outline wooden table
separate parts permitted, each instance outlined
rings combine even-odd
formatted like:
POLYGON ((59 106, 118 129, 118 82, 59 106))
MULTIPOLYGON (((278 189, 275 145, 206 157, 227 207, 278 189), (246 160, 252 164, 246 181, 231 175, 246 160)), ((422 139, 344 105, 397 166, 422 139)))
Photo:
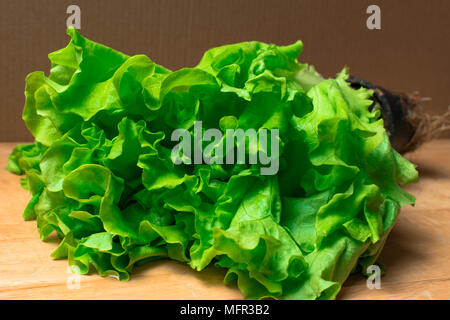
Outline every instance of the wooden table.
MULTIPOLYGON (((242 295, 235 286, 227 286, 222 283, 224 272, 212 267, 200 272, 193 271, 188 266, 172 261, 160 261, 136 268, 129 282, 121 282, 112 278, 103 278, 97 275, 81 276, 77 279, 68 269, 67 260, 52 260, 49 256, 57 245, 56 241, 40 242, 34 221, 23 222, 21 215, 31 196, 19 186, 19 177, 2 170, 6 165, 7 157, 15 144, 11 143, 0 143, 0 299, 241 299, 242 295)), ((387 273, 381 280, 381 288, 372 290, 367 289, 365 277, 353 276, 348 279, 338 298, 343 299, 450 299, 450 140, 437 140, 423 146, 420 150, 406 156, 412 161, 418 164, 421 178, 420 183, 407 187, 408 191, 417 196, 417 203, 415 207, 404 207, 379 260, 386 266, 387 273)))

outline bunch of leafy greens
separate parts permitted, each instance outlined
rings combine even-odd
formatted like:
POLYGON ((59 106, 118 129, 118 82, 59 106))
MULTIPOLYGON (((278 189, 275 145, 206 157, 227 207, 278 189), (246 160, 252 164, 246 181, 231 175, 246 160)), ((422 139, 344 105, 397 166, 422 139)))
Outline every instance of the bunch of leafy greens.
POLYGON ((232 44, 208 50, 197 67, 171 71, 154 63, 145 55, 128 56, 82 37, 76 30, 69 28, 70 44, 65 48, 48 55, 53 66, 47 78, 42 71, 27 75, 23 119, 35 138, 34 144, 17 146, 9 158, 8 171, 25 175, 21 183, 33 195, 22 216, 27 220, 36 219, 42 241, 54 232, 62 239, 52 258, 65 258, 83 275, 95 269, 101 276, 111 275, 127 281, 134 266, 158 259, 168 258, 187 263, 195 270, 201 270, 210 264, 228 269, 224 282, 236 281, 245 298, 314 299, 334 299, 350 272, 362 272, 377 259, 402 205, 414 203, 414 197, 398 187, 417 180, 416 168, 391 148, 378 108, 372 108, 371 92, 365 89, 353 90, 346 81, 346 71, 341 72, 336 79, 325 80, 311 67, 296 60, 303 47, 300 41, 288 46, 278 46, 255 42, 232 44), (257 165, 174 165, 171 156, 171 133, 178 128, 192 129, 196 120, 202 120, 204 128, 224 128, 230 121, 242 129, 280 129, 280 169, 277 175, 262 176, 257 165))

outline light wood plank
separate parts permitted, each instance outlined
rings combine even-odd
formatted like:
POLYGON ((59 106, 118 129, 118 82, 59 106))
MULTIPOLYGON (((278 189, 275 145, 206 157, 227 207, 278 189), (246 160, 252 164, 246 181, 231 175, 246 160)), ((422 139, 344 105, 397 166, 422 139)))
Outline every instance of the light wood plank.
MULTIPOLYGON (((121 282, 111 278, 103 278, 97 275, 81 276, 78 290, 70 281, 74 276, 69 272, 66 260, 52 260, 49 255, 57 245, 56 241, 41 242, 37 233, 35 221, 23 221, 21 215, 30 197, 28 193, 20 187, 19 178, 3 170, 6 165, 7 157, 15 143, 0 143, 0 299, 241 299, 242 295, 235 286, 227 286, 222 283, 224 271, 211 267, 201 272, 192 271, 188 266, 172 261, 160 261, 136 268, 130 282, 121 282)), ((386 276, 381 279, 381 289, 368 290, 364 277, 354 275, 348 279, 338 298, 343 299, 450 299, 450 140, 437 140, 406 156, 419 166, 421 181, 417 185, 408 186, 407 190, 417 196, 417 203, 415 207, 404 207, 383 251, 380 259, 387 269, 386 276)))

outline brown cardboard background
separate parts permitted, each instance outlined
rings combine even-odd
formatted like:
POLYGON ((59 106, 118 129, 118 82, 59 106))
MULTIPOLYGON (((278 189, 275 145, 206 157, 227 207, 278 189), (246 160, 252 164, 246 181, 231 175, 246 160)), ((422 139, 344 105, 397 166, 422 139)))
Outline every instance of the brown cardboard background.
POLYGON ((351 69, 351 73, 393 90, 408 92, 417 90, 424 96, 433 98, 424 106, 433 114, 441 114, 450 103, 449 94, 450 50, 450 0, 391 0, 387 1, 345 0, 229 0, 225 1, 209 0, 128 0, 124 1, 106 0, 89 1, 63 0, 0 0, 0 141, 22 141, 32 139, 21 119, 25 75, 32 71, 43 70, 47 73, 49 69, 47 54, 65 46, 68 41, 65 31, 66 9, 69 4, 78 4, 81 8, 81 33, 91 39, 130 54, 146 53, 155 61, 171 69, 195 65, 205 50, 211 47, 246 40, 257 40, 279 44, 287 44, 299 39, 303 40, 305 48, 300 60, 314 65, 324 76, 332 76, 347 64, 351 69), (366 7, 371 4, 379 4, 382 14, 382 30, 367 30, 366 25, 366 7))

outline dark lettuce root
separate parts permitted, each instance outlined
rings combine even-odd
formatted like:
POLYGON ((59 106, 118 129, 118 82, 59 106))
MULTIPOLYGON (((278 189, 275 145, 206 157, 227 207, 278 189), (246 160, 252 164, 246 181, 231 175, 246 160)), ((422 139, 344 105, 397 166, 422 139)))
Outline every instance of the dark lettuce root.
POLYGON ((414 151, 423 144, 437 137, 442 133, 450 129, 450 105, 444 114, 431 116, 421 105, 421 102, 429 100, 429 98, 421 98, 417 93, 409 94, 391 91, 362 79, 354 76, 349 76, 347 80, 353 88, 357 89, 363 87, 370 90, 374 93, 372 97, 374 107, 379 107, 384 121, 384 125, 392 146, 395 150, 403 154, 414 151))
MULTIPOLYGON (((355 90, 346 82, 347 74, 345 70, 334 79, 325 80, 311 67, 296 60, 303 47, 300 41, 288 46, 279 46, 256 42, 238 43, 208 50, 197 66, 172 72, 141 55, 131 57, 82 37, 73 29, 68 29, 71 40, 68 46, 49 55, 52 66, 49 77, 42 72, 31 73, 26 80, 26 100, 23 119, 36 140, 32 145, 18 145, 9 158, 8 170, 16 174, 24 174, 23 186, 31 192, 32 198, 24 213, 24 219, 35 219, 42 241, 55 232, 61 239, 60 246, 51 254, 54 259, 67 258, 74 271, 84 274, 92 272, 128 281, 134 266, 158 259, 172 259, 184 262, 194 269, 201 270, 212 263, 228 270, 225 282, 236 282, 246 298, 307 299, 334 299, 350 272, 364 271, 376 261, 402 205, 414 203, 414 197, 399 187, 417 180, 416 168, 391 147, 378 108, 372 108, 372 91, 362 88, 355 90), (174 164, 171 157, 172 146, 171 135, 175 129, 186 128, 193 135, 194 121, 202 121, 203 128, 273 129, 279 129, 279 171, 274 175, 261 175, 261 164, 174 164)), ((268 153, 261 145, 249 140, 246 156, 251 152, 268 153)))

